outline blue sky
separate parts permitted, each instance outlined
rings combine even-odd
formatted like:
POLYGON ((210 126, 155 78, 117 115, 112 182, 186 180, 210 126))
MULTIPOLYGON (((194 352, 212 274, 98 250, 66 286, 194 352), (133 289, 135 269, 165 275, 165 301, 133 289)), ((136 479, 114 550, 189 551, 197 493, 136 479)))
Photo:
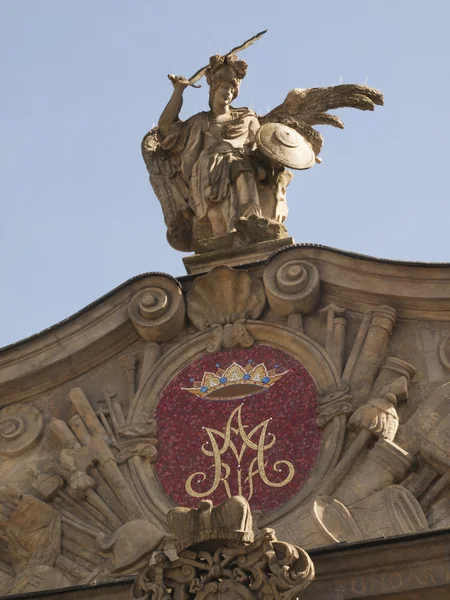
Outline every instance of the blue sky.
MULTIPOLYGON (((306 172, 297 172, 288 190, 290 213, 286 226, 297 242, 312 242, 386 258, 425 261, 450 261, 449 226, 450 119, 449 34, 450 3, 446 0, 379 0, 370 3, 357 0, 305 2, 301 0, 228 3, 172 0, 0 0, 0 275, 2 280, 0 346, 17 341, 65 318, 134 275, 153 270, 183 275, 182 255, 167 244, 160 206, 152 191, 140 152, 140 139, 157 120, 172 90, 167 73, 189 76, 208 61, 210 55, 226 51, 262 29, 270 29, 264 38, 241 55, 250 65, 236 106, 249 106, 262 115, 281 102, 290 89, 364 82, 383 91, 386 105, 371 113, 347 110, 338 111, 346 126, 345 131, 324 128, 323 163, 306 172)), ((207 108, 207 87, 204 81, 201 90, 187 89, 182 117, 207 108)))

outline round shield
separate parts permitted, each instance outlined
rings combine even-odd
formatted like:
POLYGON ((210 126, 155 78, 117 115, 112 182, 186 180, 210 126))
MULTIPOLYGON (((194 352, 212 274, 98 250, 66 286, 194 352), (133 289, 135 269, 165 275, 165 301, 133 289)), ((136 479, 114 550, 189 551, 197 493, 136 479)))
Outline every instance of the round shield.
POLYGON ((291 127, 278 123, 268 123, 263 125, 258 131, 256 140, 257 145, 261 152, 275 162, 289 168, 301 170, 311 168, 315 162, 315 155, 311 146, 304 137, 291 127))

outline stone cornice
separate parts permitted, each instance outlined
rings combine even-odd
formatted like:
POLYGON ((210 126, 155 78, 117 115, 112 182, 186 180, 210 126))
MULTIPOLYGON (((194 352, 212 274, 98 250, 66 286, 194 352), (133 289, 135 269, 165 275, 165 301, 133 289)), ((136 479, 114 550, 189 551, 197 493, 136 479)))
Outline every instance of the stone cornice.
MULTIPOLYGON (((151 278, 162 274, 148 273, 131 279, 69 318, 39 333, 0 350, 0 394, 2 405, 22 400, 47 391, 67 381, 71 380, 118 353, 140 338, 128 317, 128 304, 136 293, 149 286, 151 278)), ((312 244, 297 244, 277 252, 274 256, 294 251, 297 259, 308 261, 317 267, 320 277, 322 289, 322 306, 335 301, 345 305, 348 310, 361 312, 381 304, 386 304, 396 309, 398 318, 443 321, 450 321, 450 263, 420 263, 383 260, 312 244)), ((186 288, 195 276, 184 276, 176 280, 168 275, 162 275, 186 288)), ((264 260, 244 267, 263 267, 264 260)))
POLYGON ((386 304, 396 309, 398 318, 445 321, 450 320, 450 263, 427 263, 386 260, 339 250, 320 245, 298 244, 279 251, 278 255, 295 248, 299 259, 311 261, 319 271, 325 304, 337 299, 349 309, 360 312, 380 304, 386 304))
MULTIPOLYGON (((302 599, 327 600, 333 599, 351 600, 359 598, 388 598, 394 600, 404 600, 412 598, 421 598, 445 599, 449 598, 450 575, 449 548, 450 530, 440 530, 411 535, 400 536, 394 539, 383 539, 347 544, 336 545, 309 551, 316 570, 316 580, 302 593, 302 599)), ((7 596, 12 599, 45 598, 51 600, 61 597, 80 600, 91 598, 122 600, 128 600, 133 577, 128 577, 121 580, 94 585, 68 587, 63 589, 7 596)))
MULTIPOLYGON (((156 273, 149 273, 130 280, 67 319, 39 333, 0 350, 0 404, 5 405, 43 393, 80 375, 118 353, 140 338, 129 318, 128 306, 133 295, 147 286, 149 281, 156 273)), ((170 275, 163 275, 172 281, 170 275)))

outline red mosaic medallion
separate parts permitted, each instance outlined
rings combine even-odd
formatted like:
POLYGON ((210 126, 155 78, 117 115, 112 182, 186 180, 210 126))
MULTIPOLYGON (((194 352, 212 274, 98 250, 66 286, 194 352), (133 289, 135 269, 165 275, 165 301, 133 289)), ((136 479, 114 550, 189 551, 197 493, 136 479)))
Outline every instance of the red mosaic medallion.
POLYGON ((206 356, 183 369, 164 390, 156 411, 156 416, 160 446, 156 470, 163 488, 177 505, 196 507, 200 499, 211 499, 216 505, 232 495, 240 494, 248 499, 252 507, 266 512, 275 509, 297 493, 307 478, 318 455, 321 438, 321 433, 316 424, 317 396, 313 380, 302 364, 284 352, 267 346, 257 345, 250 349, 237 349, 206 356))

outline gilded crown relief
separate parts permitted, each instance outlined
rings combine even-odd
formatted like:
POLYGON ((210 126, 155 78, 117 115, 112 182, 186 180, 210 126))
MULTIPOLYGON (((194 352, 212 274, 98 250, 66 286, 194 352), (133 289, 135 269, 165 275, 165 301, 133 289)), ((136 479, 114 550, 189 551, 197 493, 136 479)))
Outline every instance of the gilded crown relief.
MULTIPOLYGON (((276 254, 265 264, 246 269, 221 266, 182 284, 163 274, 148 277, 140 290, 133 290, 125 307, 137 336, 131 348, 120 355, 120 366, 77 379, 56 402, 44 403, 38 398, 4 407, 0 412, 0 448, 2 476, 0 526, 0 586, 3 594, 111 580, 143 571, 152 553, 159 557, 155 568, 163 579, 186 550, 176 550, 176 538, 168 513, 178 505, 193 511, 199 501, 220 504, 238 495, 249 504, 254 515, 253 540, 243 544, 259 556, 268 582, 274 575, 264 558, 275 543, 279 557, 284 551, 266 530, 269 526, 284 543, 308 549, 330 544, 390 536, 448 526, 450 459, 447 455, 449 428, 447 384, 417 398, 417 368, 400 355, 392 356, 398 322, 397 310, 384 304, 348 309, 321 275, 321 262, 306 258, 302 248, 292 246, 276 254)), ((227 558, 235 566, 227 572, 214 552, 207 570, 194 573, 199 593, 222 576, 235 583, 238 555, 227 558)))

